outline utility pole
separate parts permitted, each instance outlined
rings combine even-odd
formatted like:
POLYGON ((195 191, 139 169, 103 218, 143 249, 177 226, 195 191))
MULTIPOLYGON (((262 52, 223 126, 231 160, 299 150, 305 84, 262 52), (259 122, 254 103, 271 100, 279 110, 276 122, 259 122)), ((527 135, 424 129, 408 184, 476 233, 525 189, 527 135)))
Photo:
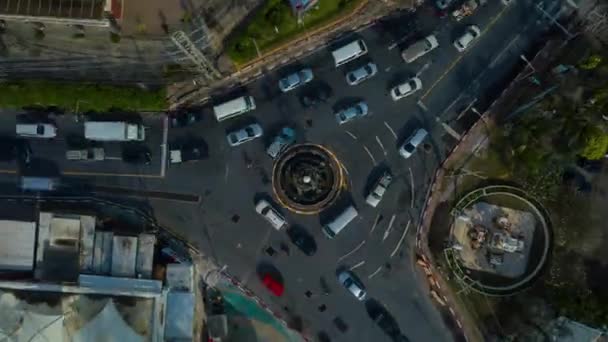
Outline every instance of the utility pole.
POLYGON ((196 67, 197 71, 205 78, 210 81, 212 81, 221 78, 220 74, 213 64, 189 38, 182 30, 174 32, 171 36, 171 39, 176 46, 183 52, 196 67))
POLYGON ((557 14, 554 17, 543 9, 540 3, 536 3, 536 9, 538 10, 554 24, 558 27, 566 34, 568 38, 566 39, 570 40, 575 36, 556 20, 557 14))

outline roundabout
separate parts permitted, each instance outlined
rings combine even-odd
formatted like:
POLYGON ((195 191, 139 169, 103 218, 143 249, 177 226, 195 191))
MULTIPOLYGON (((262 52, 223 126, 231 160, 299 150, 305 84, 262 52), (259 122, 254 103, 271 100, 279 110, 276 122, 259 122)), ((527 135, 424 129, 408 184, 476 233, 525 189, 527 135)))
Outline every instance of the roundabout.
POLYGON ((300 144, 291 147, 282 154, 273 167, 272 178, 272 186, 275 197, 282 206, 295 213, 309 215, 315 214, 332 205, 345 187, 346 182, 343 168, 336 156, 328 148, 315 144, 300 144))

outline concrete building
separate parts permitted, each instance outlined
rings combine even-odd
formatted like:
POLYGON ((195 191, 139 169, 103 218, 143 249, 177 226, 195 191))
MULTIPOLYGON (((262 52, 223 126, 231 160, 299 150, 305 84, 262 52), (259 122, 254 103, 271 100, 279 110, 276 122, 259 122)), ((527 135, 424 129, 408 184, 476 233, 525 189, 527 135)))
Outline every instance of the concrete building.
POLYGON ((32 271, 34 267, 34 258, 36 226, 36 222, 0 220, 0 271, 32 271))

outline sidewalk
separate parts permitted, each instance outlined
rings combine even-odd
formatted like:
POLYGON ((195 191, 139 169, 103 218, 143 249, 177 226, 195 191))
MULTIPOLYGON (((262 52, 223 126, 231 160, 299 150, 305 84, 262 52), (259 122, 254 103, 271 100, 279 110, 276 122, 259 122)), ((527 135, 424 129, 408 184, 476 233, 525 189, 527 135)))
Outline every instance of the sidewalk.
POLYGON ((219 90, 226 90, 249 83, 265 73, 294 61, 296 59, 302 58, 323 47, 331 41, 345 33, 364 29, 371 25, 376 20, 398 10, 409 9, 419 0, 369 0, 362 3, 361 7, 350 15, 338 18, 333 22, 329 23, 275 49, 242 67, 226 77, 211 84, 207 84, 203 78, 199 78, 189 81, 169 85, 167 91, 171 110, 186 105, 206 103, 212 93, 219 90))

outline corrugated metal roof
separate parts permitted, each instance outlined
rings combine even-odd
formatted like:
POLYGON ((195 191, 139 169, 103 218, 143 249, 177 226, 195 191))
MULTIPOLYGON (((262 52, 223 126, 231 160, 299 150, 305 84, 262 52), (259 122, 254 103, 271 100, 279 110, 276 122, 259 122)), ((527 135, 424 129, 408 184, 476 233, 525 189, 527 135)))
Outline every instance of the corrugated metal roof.
POLYGON ((33 270, 34 260, 36 222, 0 220, 0 269, 4 270, 23 271, 29 271, 33 270))
POLYGON ((137 254, 136 273, 143 278, 152 278, 153 261, 154 253, 154 248, 156 241, 156 237, 151 234, 140 234, 138 243, 137 254))
POLYGON ((112 265, 111 272, 112 276, 125 277, 135 277, 135 267, 136 263, 138 239, 136 237, 122 236, 114 236, 112 246, 112 265))
POLYGON ((190 292, 175 292, 171 291, 167 295, 166 312, 165 317, 167 317, 165 324, 165 340, 170 339, 192 339, 193 335, 194 305, 194 294, 190 292))

